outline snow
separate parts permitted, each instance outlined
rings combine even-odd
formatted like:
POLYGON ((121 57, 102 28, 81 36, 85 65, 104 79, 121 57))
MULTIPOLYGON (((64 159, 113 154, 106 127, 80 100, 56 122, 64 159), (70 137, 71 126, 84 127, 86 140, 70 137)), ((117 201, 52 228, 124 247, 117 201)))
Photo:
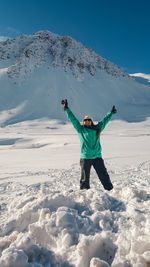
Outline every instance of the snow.
POLYGON ((29 36, 23 35, 14 39, 9 39, 0 43, 0 159, 0 267, 47 267, 51 266, 62 267, 148 267, 150 263, 150 215, 149 211, 150 201, 150 104, 150 89, 148 85, 137 82, 117 66, 98 55, 89 48, 85 47, 72 38, 67 36, 63 37, 46 31, 41 31, 29 36), (67 98, 70 107, 80 121, 84 115, 89 114, 96 120, 101 119, 112 106, 116 105, 118 112, 102 134, 101 138, 103 157, 114 187, 110 192, 105 191, 99 181, 93 168, 91 172, 91 190, 79 190, 80 170, 79 162, 80 154, 80 147, 78 137, 71 124, 67 122, 66 116, 62 110, 60 102, 63 98, 67 98))
POLYGON ((9 38, 5 36, 0 36, 0 42, 5 41, 9 38))
POLYGON ((7 72, 8 68, 2 68, 4 69, 0 69, 0 76, 1 76, 5 73, 7 72))
POLYGON ((150 118, 142 122, 136 123, 129 123, 119 120, 111 121, 102 134, 101 139, 103 157, 114 187, 110 192, 104 190, 92 168, 91 175, 91 190, 79 190, 80 171, 79 160, 79 153, 80 147, 78 137, 72 126, 68 123, 63 124, 58 120, 48 120, 43 118, 38 120, 21 122, 0 128, 0 213, 0 267, 40 267, 44 266, 89 267, 106 267, 110 266, 117 267, 147 267, 150 263, 150 214, 149 210, 150 202, 150 136, 149 132, 150 118))
POLYGON ((76 116, 80 119, 85 115, 89 114, 96 120, 104 116, 107 111, 115 104, 119 112, 118 112, 115 118, 133 122, 145 120, 150 114, 150 88, 146 85, 137 82, 119 67, 98 55, 91 49, 83 45, 72 38, 67 36, 60 36, 47 31, 42 31, 31 35, 23 35, 14 39, 9 39, 4 42, 0 42, 0 110, 2 117, 0 124, 2 126, 26 120, 44 118, 57 119, 66 121, 66 117, 63 114, 60 105, 61 98, 67 98, 69 102, 69 106, 76 112, 76 116))
POLYGON ((135 74, 130 74, 130 76, 136 77, 140 77, 148 80, 149 83, 150 81, 150 74, 138 73, 133 73, 135 74))
POLYGON ((135 78, 136 81, 142 84, 144 84, 150 86, 150 74, 140 73, 133 73, 135 74, 130 74, 131 77, 135 78))

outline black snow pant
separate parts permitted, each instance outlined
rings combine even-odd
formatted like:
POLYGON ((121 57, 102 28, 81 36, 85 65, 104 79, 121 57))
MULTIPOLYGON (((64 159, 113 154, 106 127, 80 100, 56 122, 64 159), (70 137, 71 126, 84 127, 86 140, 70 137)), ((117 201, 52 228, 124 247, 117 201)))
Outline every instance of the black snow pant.
POLYGON ((90 187, 90 170, 92 166, 93 166, 102 184, 105 189, 111 191, 109 190, 113 189, 113 186, 110 180, 110 178, 108 174, 107 170, 104 164, 104 162, 102 158, 97 158, 93 159, 80 159, 81 172, 80 189, 89 189, 90 187))

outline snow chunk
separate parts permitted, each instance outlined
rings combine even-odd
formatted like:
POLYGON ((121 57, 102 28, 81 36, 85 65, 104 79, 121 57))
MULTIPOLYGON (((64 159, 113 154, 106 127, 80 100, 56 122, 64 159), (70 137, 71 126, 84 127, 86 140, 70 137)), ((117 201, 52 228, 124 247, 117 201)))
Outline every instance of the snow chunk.
POLYGON ((92 258, 92 260, 90 262, 90 267, 110 267, 110 265, 106 262, 102 260, 101 260, 98 258, 92 258))
POLYGON ((77 247, 79 256, 77 267, 81 267, 83 266, 88 267, 92 258, 98 258, 101 260, 103 260, 109 264, 111 264, 114 258, 116 250, 117 247, 113 244, 112 240, 106 235, 102 233, 103 234, 97 234, 93 237, 94 236, 84 237, 86 236, 81 236, 80 242, 77 247))

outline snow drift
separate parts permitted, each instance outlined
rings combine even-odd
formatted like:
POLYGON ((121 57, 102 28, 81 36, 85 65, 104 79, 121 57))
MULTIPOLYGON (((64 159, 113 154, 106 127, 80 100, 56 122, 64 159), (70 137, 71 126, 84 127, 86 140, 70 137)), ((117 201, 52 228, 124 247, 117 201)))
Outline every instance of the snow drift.
POLYGON ((149 225, 150 221, 149 210, 150 198, 149 181, 145 179, 148 174, 145 167, 145 174, 143 171, 144 166, 140 166, 137 170, 133 169, 127 172, 115 173, 112 178, 116 176, 119 181, 113 181, 115 189, 109 195, 102 190, 100 185, 96 178, 94 180, 94 187, 88 191, 84 190, 83 191, 77 190, 77 181, 76 177, 80 175, 77 167, 71 168, 70 170, 50 171, 49 182, 23 187, 20 183, 1 184, 0 188, 2 192, 7 185, 7 195, 9 192, 9 197, 4 196, 3 200, 8 201, 7 210, 5 206, 2 207, 6 217, 9 213, 9 218, 3 225, 1 222, 0 253, 0 266, 7 267, 28 267, 32 266, 37 267, 58 266, 73 267, 110 267, 138 266, 147 267, 150 262, 150 243, 149 239, 150 233, 149 225), (125 181, 128 174, 135 177, 127 180, 132 184, 129 188, 127 183, 123 182, 119 185, 120 180, 125 181), (145 190, 142 189, 141 176, 145 183, 145 190), (135 188, 135 180, 139 187, 135 188), (10 200, 14 194, 15 198, 10 200))

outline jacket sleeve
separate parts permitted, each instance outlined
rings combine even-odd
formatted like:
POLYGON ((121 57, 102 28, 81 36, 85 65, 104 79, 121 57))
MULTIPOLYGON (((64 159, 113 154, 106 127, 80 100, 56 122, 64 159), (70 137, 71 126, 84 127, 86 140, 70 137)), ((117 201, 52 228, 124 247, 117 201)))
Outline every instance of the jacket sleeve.
POLYGON ((69 108, 68 107, 65 111, 67 115, 68 118, 74 127, 77 131, 78 132, 82 131, 81 130, 81 124, 80 123, 69 108))
POLYGON ((112 117, 113 113, 114 112, 109 111, 102 120, 98 122, 98 125, 101 131, 103 131, 103 130, 112 117))

